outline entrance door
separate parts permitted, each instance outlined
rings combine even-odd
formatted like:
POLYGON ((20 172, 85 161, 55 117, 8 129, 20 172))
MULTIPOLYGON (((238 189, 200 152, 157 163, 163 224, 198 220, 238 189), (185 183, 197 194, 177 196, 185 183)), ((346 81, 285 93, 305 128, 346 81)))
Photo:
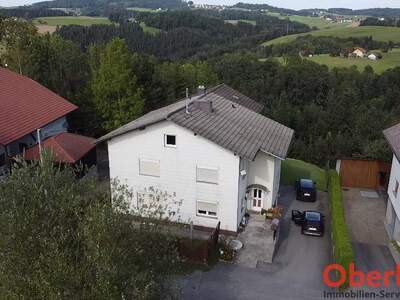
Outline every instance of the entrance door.
POLYGON ((264 194, 263 190, 259 189, 253 189, 252 200, 252 210, 255 211, 261 211, 263 203, 263 198, 264 194))

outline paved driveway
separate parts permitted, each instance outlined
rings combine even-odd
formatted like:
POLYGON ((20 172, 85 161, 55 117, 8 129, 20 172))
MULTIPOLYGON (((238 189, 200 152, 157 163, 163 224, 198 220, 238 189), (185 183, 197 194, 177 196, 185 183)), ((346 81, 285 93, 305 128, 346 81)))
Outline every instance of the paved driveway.
POLYGON ((322 271, 325 265, 331 263, 331 247, 329 226, 328 225, 324 238, 301 235, 300 228, 291 223, 291 209, 298 209, 304 210, 308 209, 319 210, 327 215, 327 226, 329 223, 328 206, 326 196, 321 194, 317 203, 304 203, 294 200, 295 196, 293 188, 289 187, 283 187, 280 192, 281 198, 280 204, 285 206, 284 216, 282 221, 277 253, 272 264, 264 264, 255 269, 245 267, 232 264, 219 264, 209 272, 196 272, 180 280, 184 299, 305 299, 321 299, 326 288, 322 281, 322 271))
MULTIPOLYGON (((389 241, 388 236, 384 227, 384 222, 386 210, 386 202, 384 197, 374 198, 363 197, 360 192, 360 189, 348 188, 343 190, 343 197, 344 201, 346 222, 348 226, 352 240, 355 257, 356 268, 365 272, 374 271, 378 271, 383 272, 389 270, 395 270, 396 265, 387 246, 389 241)), ((395 281, 392 277, 391 282, 392 287, 386 290, 395 290, 395 281)), ((363 290, 375 290, 364 287, 363 290)))

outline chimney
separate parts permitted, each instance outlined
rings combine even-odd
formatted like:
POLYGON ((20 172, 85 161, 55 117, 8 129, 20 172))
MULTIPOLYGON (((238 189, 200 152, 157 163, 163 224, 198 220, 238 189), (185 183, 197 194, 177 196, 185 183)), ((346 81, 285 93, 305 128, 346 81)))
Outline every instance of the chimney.
POLYGON ((189 103, 190 99, 189 98, 189 90, 190 89, 186 88, 186 114, 190 114, 189 109, 189 103))
POLYGON ((198 93, 199 95, 206 94, 206 87, 203 85, 199 85, 198 88, 198 93))

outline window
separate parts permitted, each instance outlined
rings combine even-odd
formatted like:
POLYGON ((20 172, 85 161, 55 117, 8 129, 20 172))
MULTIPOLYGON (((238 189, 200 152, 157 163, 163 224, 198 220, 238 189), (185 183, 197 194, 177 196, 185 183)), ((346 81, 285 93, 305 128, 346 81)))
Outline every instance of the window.
POLYGON ((139 164, 139 174, 142 175, 158 177, 160 177, 160 163, 158 160, 140 159, 139 164))
POLYGON ((395 186, 393 192, 394 196, 397 197, 399 188, 399 183, 396 179, 395 186))
POLYGON ((199 182, 209 183, 218 184, 218 168, 209 167, 205 167, 197 166, 196 173, 196 181, 199 182))
POLYGON ((176 136, 174 135, 165 134, 164 137, 165 148, 166 147, 176 147, 176 136))
POLYGON ((213 202, 199 201, 197 201, 197 215, 200 216, 205 216, 215 218, 217 217, 217 207, 218 207, 217 203, 213 202))
POLYGON ((3 154, 0 154, 0 167, 4 165, 5 165, 6 161, 5 153, 1 153, 3 154))

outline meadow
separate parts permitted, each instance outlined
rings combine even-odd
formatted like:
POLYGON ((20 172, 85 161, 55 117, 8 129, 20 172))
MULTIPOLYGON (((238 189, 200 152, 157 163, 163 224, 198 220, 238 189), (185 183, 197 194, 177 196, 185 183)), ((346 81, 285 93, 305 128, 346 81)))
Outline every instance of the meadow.
POLYGON ((392 41, 396 43, 400 43, 400 27, 367 26, 356 27, 346 26, 338 26, 333 28, 318 30, 300 34, 290 35, 280 37, 264 43, 263 45, 267 46, 280 43, 286 43, 290 42, 294 40, 299 36, 303 36, 309 34, 316 36, 330 36, 342 38, 371 36, 375 40, 387 42, 392 41))
POLYGON ((319 29, 327 29, 337 27, 344 27, 350 24, 346 23, 335 23, 328 21, 323 18, 317 17, 311 17, 294 15, 286 16, 282 16, 278 13, 267 13, 267 15, 273 16, 277 17, 281 19, 288 19, 291 21, 293 21, 305 24, 311 27, 311 28, 315 27, 319 29))
POLYGON ((331 69, 337 67, 345 67, 356 66, 360 71, 364 70, 366 66, 370 66, 374 69, 375 73, 380 74, 389 69, 395 67, 400 66, 400 49, 394 49, 387 53, 383 53, 383 58, 377 61, 373 61, 366 58, 350 58, 336 57, 332 57, 327 54, 321 55, 316 55, 308 59, 317 63, 328 66, 331 69))
POLYGON ((45 17, 34 19, 34 24, 38 26, 42 25, 53 26, 73 25, 77 25, 88 26, 98 24, 111 24, 111 22, 108 18, 102 17, 75 16, 66 16, 62 17, 45 17))
MULTIPOLYGON (((54 32, 57 26, 75 25, 88 26, 102 24, 108 25, 113 23, 107 18, 103 17, 74 16, 70 16, 66 17, 47 17, 39 18, 32 20, 37 27, 40 33, 45 33, 49 32, 50 33, 54 32)), ((157 28, 151 27, 142 22, 140 25, 145 33, 154 35, 159 33, 161 31, 157 28)))

